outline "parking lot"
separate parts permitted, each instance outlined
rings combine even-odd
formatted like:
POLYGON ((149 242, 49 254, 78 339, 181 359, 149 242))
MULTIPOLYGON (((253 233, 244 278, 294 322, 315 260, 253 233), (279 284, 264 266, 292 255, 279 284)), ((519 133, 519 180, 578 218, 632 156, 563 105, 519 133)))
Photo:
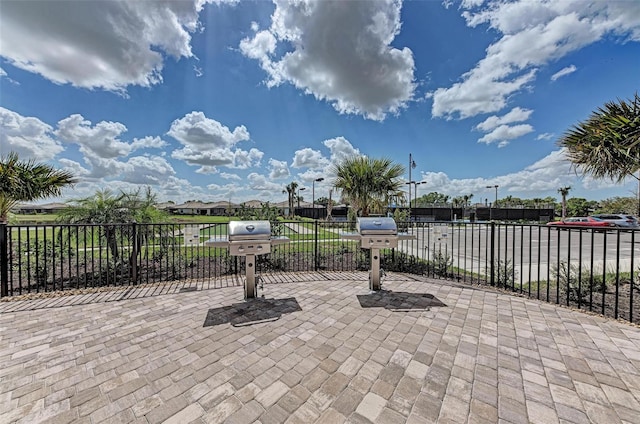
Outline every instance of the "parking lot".
MULTIPOLYGON (((580 265, 585 269, 592 269, 596 272, 608 271, 613 273, 617 269, 623 273, 639 267, 640 261, 640 233, 632 231, 618 230, 600 231, 552 228, 544 226, 530 225, 495 225, 493 238, 494 261, 510 261, 522 281, 546 279, 551 265, 563 262, 580 265)), ((484 273, 491 263, 491 225, 479 224, 451 225, 435 223, 428 226, 410 229, 410 233, 416 236, 416 239, 402 244, 401 250, 425 259, 431 259, 437 254, 448 255, 452 260, 455 267, 475 273, 484 273)))

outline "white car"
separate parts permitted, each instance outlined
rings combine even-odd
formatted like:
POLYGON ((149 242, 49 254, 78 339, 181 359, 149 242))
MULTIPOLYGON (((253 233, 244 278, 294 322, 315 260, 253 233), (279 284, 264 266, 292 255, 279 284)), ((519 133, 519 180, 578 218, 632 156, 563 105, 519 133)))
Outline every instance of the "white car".
POLYGON ((597 215, 593 215, 593 217, 600 219, 600 220, 614 224, 618 228, 632 229, 636 229, 640 228, 640 224, 634 216, 625 214, 599 214, 597 215))

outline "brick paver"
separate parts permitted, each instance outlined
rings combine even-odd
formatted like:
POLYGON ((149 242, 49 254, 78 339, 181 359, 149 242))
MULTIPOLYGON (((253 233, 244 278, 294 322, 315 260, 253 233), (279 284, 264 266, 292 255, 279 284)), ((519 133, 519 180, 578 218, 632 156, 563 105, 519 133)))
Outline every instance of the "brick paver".
POLYGON ((243 302, 241 286, 203 290, 207 283, 191 284, 199 290, 181 292, 167 288, 131 290, 124 297, 118 291, 0 303, 0 423, 72 422, 201 423, 342 423, 500 422, 517 423, 638 423, 640 415, 640 329, 634 326, 532 300, 488 290, 402 274, 389 274, 382 293, 369 293, 366 273, 309 273, 266 276, 265 298, 243 302))

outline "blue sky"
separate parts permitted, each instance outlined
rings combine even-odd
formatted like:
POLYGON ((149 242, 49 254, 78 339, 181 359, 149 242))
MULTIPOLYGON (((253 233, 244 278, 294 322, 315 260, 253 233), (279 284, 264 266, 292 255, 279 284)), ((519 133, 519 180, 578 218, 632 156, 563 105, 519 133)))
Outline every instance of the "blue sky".
POLYGON ((416 164, 411 179, 424 182, 418 194, 436 191, 453 196, 473 194, 473 201, 493 200, 497 184, 499 197, 557 197, 559 187, 572 186, 570 195, 592 199, 633 195, 637 185, 634 179, 620 184, 583 177, 574 171, 555 142, 566 131, 608 101, 631 98, 640 86, 640 1, 429 1, 188 1, 0 1, 0 154, 16 151, 23 157, 47 162, 72 171, 79 180, 61 199, 87 197, 100 188, 128 190, 149 184, 162 200, 181 202, 191 199, 210 201, 286 200, 283 188, 293 180, 308 188, 304 199, 310 200, 313 179, 325 178, 315 185, 315 198, 329 195, 332 165, 353 154, 390 158, 408 167, 410 153, 416 164))

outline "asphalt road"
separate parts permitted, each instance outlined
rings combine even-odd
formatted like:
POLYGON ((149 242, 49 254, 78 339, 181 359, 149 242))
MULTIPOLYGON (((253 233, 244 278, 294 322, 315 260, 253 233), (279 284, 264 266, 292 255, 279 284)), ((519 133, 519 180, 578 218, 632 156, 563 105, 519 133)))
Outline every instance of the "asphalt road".
MULTIPOLYGON (((604 232, 574 229, 564 230, 542 226, 500 226, 496 225, 494 235, 495 260, 509 260, 524 281, 546 277, 550 265, 567 262, 600 272, 604 269, 613 273, 617 267, 620 271, 628 271, 633 267, 637 271, 640 267, 640 231, 634 232, 615 230, 604 232)), ((439 253, 446 255, 453 259, 454 266, 474 272, 484 273, 490 261, 491 234, 489 225, 480 224, 457 226, 437 224, 422 228, 415 228, 409 231, 417 239, 401 243, 400 249, 425 259, 432 259, 434 254, 439 253)))

